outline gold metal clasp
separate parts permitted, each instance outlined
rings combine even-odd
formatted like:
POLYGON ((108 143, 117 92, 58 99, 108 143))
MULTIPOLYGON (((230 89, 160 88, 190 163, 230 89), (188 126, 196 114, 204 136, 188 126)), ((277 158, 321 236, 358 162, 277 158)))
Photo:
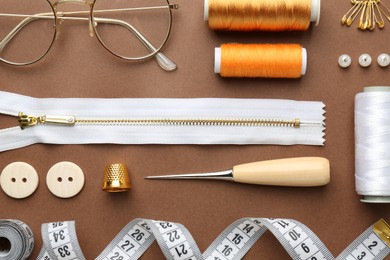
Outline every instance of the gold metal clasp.
POLYGON ((294 128, 300 128, 301 124, 300 119, 294 119, 293 123, 294 121, 294 126, 293 124, 294 128))
POLYGON ((72 126, 75 124, 76 120, 74 116, 57 116, 53 115, 41 116, 39 117, 30 115, 26 115, 21 112, 20 111, 18 116, 19 120, 19 124, 22 130, 28 127, 34 126, 38 124, 52 124, 59 125, 72 126))
POLYGON ((384 242, 390 247, 390 226, 382 219, 381 219, 373 225, 373 230, 383 241, 384 242))
POLYGON ((20 126, 22 130, 26 128, 27 127, 33 126, 37 124, 38 122, 38 118, 36 116, 26 115, 21 112, 19 112, 18 116, 19 120, 18 121, 20 126))
POLYGON ((63 125, 68 126, 72 126, 75 124, 76 120, 74 116, 61 116, 51 115, 48 115, 40 117, 41 122, 47 124, 63 125))

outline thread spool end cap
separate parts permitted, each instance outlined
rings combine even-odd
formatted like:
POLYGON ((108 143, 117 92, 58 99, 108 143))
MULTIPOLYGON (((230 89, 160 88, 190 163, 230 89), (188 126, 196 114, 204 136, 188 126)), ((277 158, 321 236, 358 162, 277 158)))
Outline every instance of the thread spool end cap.
POLYGON ((370 92, 390 92, 390 87, 388 86, 368 86, 370 87, 365 87, 364 90, 365 93, 370 92))
POLYGON ((318 26, 320 21, 321 2, 321 0, 311 0, 311 16, 310 20, 311 22, 315 22, 315 25, 318 26))
POLYGON ((390 203, 390 196, 364 196, 361 200, 361 202, 368 203, 390 203))
POLYGON ((215 50, 215 54, 214 67, 214 71, 217 75, 218 74, 221 72, 221 49, 220 47, 216 47, 215 50))
POLYGON ((204 21, 208 21, 209 17, 209 0, 204 0, 204 21))
POLYGON ((307 50, 304 48, 302 48, 302 70, 301 74, 304 75, 306 74, 307 66, 307 50))

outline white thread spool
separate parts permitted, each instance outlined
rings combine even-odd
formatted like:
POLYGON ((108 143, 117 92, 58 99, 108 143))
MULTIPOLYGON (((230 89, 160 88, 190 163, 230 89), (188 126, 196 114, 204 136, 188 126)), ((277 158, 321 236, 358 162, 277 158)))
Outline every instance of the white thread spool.
POLYGON ((355 101, 355 166, 356 190, 358 194, 365 197, 360 201, 368 203, 390 203, 390 118, 389 114, 390 108, 390 87, 366 87, 363 93, 356 94, 355 101))

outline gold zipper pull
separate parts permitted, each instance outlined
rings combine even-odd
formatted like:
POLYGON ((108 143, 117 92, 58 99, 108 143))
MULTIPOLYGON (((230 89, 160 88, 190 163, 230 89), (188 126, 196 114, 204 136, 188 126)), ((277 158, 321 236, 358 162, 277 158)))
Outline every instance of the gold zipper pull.
POLYGON ((19 112, 18 116, 19 120, 19 124, 22 130, 26 128, 27 127, 36 125, 38 122, 38 118, 34 116, 29 115, 25 115, 21 112, 19 112))
POLYGON ((21 112, 20 111, 18 116, 19 120, 19 124, 22 130, 28 127, 34 126, 38 124, 50 124, 61 125, 72 126, 74 125, 76 120, 74 116, 60 116, 50 115, 37 117, 37 116, 30 115, 26 115, 21 112))

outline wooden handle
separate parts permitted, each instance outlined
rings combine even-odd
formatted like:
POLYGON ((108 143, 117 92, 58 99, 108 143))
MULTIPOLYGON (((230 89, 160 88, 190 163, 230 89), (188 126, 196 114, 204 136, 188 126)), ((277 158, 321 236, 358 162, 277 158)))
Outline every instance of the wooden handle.
POLYGON ((265 185, 288 186, 320 186, 328 184, 330 180, 330 169, 329 162, 326 158, 318 157, 300 157, 296 158, 292 158, 257 162, 239 165, 233 167, 233 173, 234 181, 244 183, 265 185))

